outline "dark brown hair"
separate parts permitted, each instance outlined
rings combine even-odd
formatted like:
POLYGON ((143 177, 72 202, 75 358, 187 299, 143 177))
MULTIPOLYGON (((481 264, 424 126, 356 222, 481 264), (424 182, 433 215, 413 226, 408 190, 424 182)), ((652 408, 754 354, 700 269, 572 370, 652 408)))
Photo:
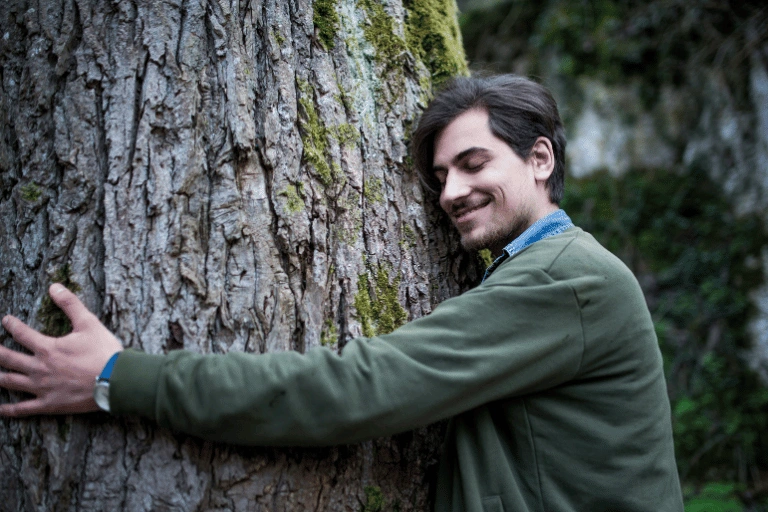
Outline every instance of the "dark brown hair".
POLYGON ((448 124, 464 112, 476 108, 488 111, 490 131, 497 137, 505 141, 521 159, 527 160, 537 138, 543 136, 550 140, 553 148, 555 163, 554 170, 546 182, 551 203, 559 204, 563 196, 565 164, 564 159, 566 140, 555 100, 545 87, 525 77, 509 74, 487 77, 459 77, 450 82, 441 90, 423 113, 412 140, 415 165, 425 185, 433 191, 439 191, 439 186, 432 172, 435 139, 448 124))

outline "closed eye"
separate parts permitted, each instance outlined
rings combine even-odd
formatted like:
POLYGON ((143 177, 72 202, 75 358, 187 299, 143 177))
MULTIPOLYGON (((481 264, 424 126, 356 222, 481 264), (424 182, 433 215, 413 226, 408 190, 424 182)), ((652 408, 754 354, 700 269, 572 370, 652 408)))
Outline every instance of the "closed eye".
POLYGON ((482 169, 487 163, 489 159, 472 159, 464 162, 463 168, 469 172, 476 172, 482 169))

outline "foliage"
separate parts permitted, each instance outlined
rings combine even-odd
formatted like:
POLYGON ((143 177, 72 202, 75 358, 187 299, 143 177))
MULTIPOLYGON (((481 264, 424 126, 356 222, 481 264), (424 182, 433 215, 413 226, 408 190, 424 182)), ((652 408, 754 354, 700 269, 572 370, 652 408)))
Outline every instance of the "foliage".
POLYGON ((720 479, 754 484, 759 471, 768 469, 767 462, 761 454, 768 453, 768 392, 747 367, 744 354, 749 345, 747 327, 753 307, 749 295, 762 280, 761 249, 768 241, 762 221, 756 214, 737 216, 719 187, 701 170, 691 168, 685 175, 661 170, 635 170, 618 179, 603 173, 569 183, 563 205, 575 223, 591 233, 629 265, 641 281, 652 314, 663 353, 673 411, 673 423, 679 468, 683 479, 720 479))
MULTIPOLYGON (((702 162, 681 170, 682 174, 661 170, 635 170, 618 179, 605 173, 569 183, 563 205, 572 217, 631 267, 644 287, 663 352, 673 410, 673 423, 680 474, 691 487, 686 494, 687 510, 737 510, 741 501, 757 510, 766 510, 766 487, 759 484, 760 472, 768 469, 768 393, 748 367, 745 355, 750 343, 747 328, 753 309, 749 295, 764 279, 760 253, 767 241, 764 226, 757 215, 737 216, 719 187, 710 180, 702 162)), ((656 104, 662 86, 685 91, 691 98, 690 110, 709 100, 702 89, 701 74, 711 72, 724 82, 739 113, 753 109, 749 91, 748 57, 768 39, 768 11, 760 2, 727 2, 723 0, 551 0, 541 3, 507 0, 482 9, 466 11, 460 18, 466 50, 473 68, 492 66, 495 70, 547 77, 551 83, 559 84, 561 108, 578 110, 581 77, 589 77, 608 85, 629 82, 639 86, 640 98, 648 108, 656 104)), ((678 144, 679 155, 686 149, 678 144)))
POLYGON ((685 512, 741 512, 743 508, 741 501, 738 497, 739 485, 727 482, 713 482, 705 486, 699 493, 686 496, 685 508, 685 512))
MULTIPOLYGON (((490 8, 466 12, 460 19, 467 53, 473 64, 491 63, 498 71, 513 71, 515 63, 523 61, 527 64, 526 74, 543 75, 553 71, 561 76, 593 76, 607 83, 618 83, 639 76, 647 88, 647 99, 655 98, 655 91, 662 84, 678 84, 696 77, 702 65, 710 65, 725 70, 724 76, 732 78, 736 69, 746 64, 748 49, 763 41, 768 33, 768 11, 756 3, 747 2, 739 4, 722 0, 656 0, 652 1, 628 0, 552 0, 548 2, 526 2, 522 0, 506 0, 490 8), (557 69, 550 69, 553 61, 557 69)), ((734 81, 733 87, 744 86, 734 81)))

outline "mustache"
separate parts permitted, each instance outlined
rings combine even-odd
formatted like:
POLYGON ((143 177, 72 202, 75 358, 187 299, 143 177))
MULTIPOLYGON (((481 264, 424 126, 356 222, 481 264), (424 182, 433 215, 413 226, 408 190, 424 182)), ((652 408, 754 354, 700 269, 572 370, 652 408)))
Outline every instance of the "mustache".
POLYGON ((450 211, 448 212, 450 216, 455 217, 472 210, 485 205, 488 201, 484 199, 470 200, 465 199, 460 202, 455 203, 451 205, 450 211))

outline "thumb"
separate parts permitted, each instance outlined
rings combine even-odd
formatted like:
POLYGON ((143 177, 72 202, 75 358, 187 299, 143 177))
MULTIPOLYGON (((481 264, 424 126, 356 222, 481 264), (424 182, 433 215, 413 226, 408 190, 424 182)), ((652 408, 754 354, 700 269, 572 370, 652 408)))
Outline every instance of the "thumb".
POLYGON ((79 299, 76 295, 64 286, 58 283, 53 283, 49 289, 49 294, 52 299, 64 312, 71 322, 74 331, 82 330, 90 319, 94 317, 92 314, 79 299))

